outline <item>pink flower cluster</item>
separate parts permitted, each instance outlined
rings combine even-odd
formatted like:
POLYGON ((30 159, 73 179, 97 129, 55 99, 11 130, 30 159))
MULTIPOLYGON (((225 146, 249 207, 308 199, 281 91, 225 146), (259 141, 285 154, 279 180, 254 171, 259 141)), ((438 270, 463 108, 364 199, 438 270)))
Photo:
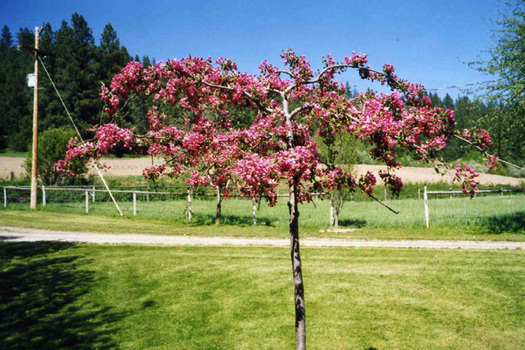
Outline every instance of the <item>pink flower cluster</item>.
POLYGON ((473 132, 467 129, 463 129, 459 134, 460 134, 460 136, 469 141, 473 144, 471 145, 478 147, 482 149, 485 149, 489 147, 491 143, 491 139, 489 134, 486 130, 482 129, 475 129, 473 132))
POLYGON ((367 195, 372 195, 373 191, 373 187, 376 185, 377 181, 375 176, 369 171, 367 171, 367 173, 359 178, 359 185, 367 195))
POLYGON ((489 167, 490 170, 492 170, 497 167, 498 167, 500 162, 500 158, 496 156, 492 155, 488 155, 486 160, 485 165, 489 167))
MULTIPOLYGON (((322 69, 314 72, 306 58, 288 49, 280 55, 284 62, 281 69, 264 61, 259 67, 261 75, 255 76, 240 72, 235 61, 220 57, 214 64, 210 58, 191 57, 176 59, 145 68, 136 62, 131 62, 114 77, 109 87, 102 87, 101 96, 106 104, 105 110, 111 115, 118 116, 125 101, 132 95, 139 95, 153 100, 147 115, 150 131, 139 137, 134 129, 123 128, 113 123, 94 128, 94 138, 83 144, 71 143, 66 158, 87 160, 105 155, 120 147, 132 152, 145 149, 151 156, 164 157, 164 165, 146 169, 143 174, 149 178, 184 175, 191 186, 215 186, 223 189, 236 182, 245 188, 244 194, 251 197, 266 196, 273 205, 277 199, 275 189, 281 178, 285 178, 298 194, 299 201, 310 200, 312 191, 359 187, 370 195, 377 181, 371 172, 357 179, 333 164, 322 164, 314 137, 330 138, 344 131, 353 133, 356 137, 371 144, 371 155, 385 163, 390 169, 379 176, 396 193, 402 189, 402 180, 389 172, 400 166, 396 152, 401 149, 413 151, 423 160, 431 161, 444 149, 455 124, 453 112, 432 106, 423 86, 398 79, 393 65, 385 64, 380 72, 370 69, 366 55, 355 53, 339 62, 329 55, 325 57, 322 69), (369 91, 352 98, 346 98, 344 85, 336 81, 335 76, 348 69, 356 69, 361 78, 389 86, 392 91, 389 95, 369 91), (255 109, 257 114, 251 126, 245 128, 235 127, 229 117, 232 109, 255 109)), ((484 148, 490 144, 490 136, 483 130, 477 130, 467 137, 484 148)), ((462 169, 459 173, 465 173, 470 179, 475 177, 471 171, 462 169)), ((66 170, 68 164, 61 164, 66 170)))
POLYGON ((386 171, 379 170, 379 175, 381 179, 382 179, 385 185, 386 186, 391 190, 392 194, 397 195, 401 192, 403 185, 402 179, 399 177, 386 171))
POLYGON ((273 162, 271 158, 266 157, 262 157, 257 154, 247 154, 244 158, 238 162, 235 170, 238 174, 247 191, 247 195, 252 198, 256 198, 261 195, 264 195, 269 201, 270 205, 275 205, 277 202, 277 194, 275 190, 278 186, 281 173, 278 165, 273 162))
POLYGON ((474 169, 469 166, 462 167, 460 164, 457 164, 455 168, 456 172, 455 176, 455 180, 461 183, 463 187, 462 191, 466 194, 470 193, 472 197, 478 189, 478 183, 475 179, 480 175, 474 169))

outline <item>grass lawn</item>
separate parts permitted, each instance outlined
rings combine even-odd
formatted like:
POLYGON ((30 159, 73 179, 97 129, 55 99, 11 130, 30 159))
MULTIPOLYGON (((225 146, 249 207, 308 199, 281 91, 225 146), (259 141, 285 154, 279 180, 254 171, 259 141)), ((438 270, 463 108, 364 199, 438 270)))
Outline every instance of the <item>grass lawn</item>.
POLYGON ((24 157, 22 158, 28 157, 28 152, 24 152, 7 150, 4 150, 0 152, 0 157, 15 157, 19 158, 20 157, 24 157))
MULTIPOLYGON (((183 349, 282 349, 294 347, 293 289, 288 249, 275 248, 98 246, 57 243, 0 243, 0 348, 68 348, 183 349)), ((313 349, 525 349, 525 253, 518 251, 478 251, 394 249, 324 249, 303 249, 308 345, 313 349)))

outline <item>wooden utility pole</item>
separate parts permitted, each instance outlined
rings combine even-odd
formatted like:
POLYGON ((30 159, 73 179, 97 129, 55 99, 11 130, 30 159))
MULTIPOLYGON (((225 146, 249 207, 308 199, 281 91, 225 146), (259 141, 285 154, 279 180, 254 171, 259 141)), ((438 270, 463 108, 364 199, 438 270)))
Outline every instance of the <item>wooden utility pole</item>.
POLYGON ((35 59, 34 70, 35 78, 34 95, 33 118, 33 129, 32 152, 32 160, 31 183, 31 189, 30 208, 35 211, 37 204, 37 162, 38 140, 38 104, 39 70, 38 58, 39 42, 40 28, 36 26, 35 31, 35 59))

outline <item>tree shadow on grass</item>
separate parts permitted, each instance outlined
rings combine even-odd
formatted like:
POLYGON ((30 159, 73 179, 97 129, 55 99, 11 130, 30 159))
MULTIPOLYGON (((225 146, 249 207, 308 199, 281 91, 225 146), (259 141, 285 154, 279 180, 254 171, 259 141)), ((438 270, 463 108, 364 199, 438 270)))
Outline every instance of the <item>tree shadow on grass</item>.
POLYGON ((476 225, 486 228, 490 233, 502 233, 507 232, 511 233, 518 232, 525 232, 525 211, 518 211, 509 214, 505 214, 492 216, 484 217, 477 219, 476 225))
POLYGON ((342 227, 350 227, 361 228, 366 226, 366 220, 354 219, 342 219, 344 220, 339 220, 338 224, 342 227))
MULTIPOLYGON (((227 215, 222 215, 221 218, 220 223, 225 225, 244 226, 253 226, 253 217, 249 216, 227 215)), ((192 218, 192 224, 201 225, 215 225, 215 216, 211 214, 194 214, 192 218)), ((271 221, 271 220, 264 217, 257 217, 257 225, 262 226, 260 225, 269 226, 274 226, 271 221)))
POLYGON ((57 256, 51 254, 66 249, 74 249, 74 244, 53 242, 7 242, 3 241, 0 245, 0 349, 62 349, 66 348, 83 349, 99 348, 104 349, 118 347, 110 335, 116 331, 116 324, 124 315, 112 311, 110 307, 101 307, 89 302, 80 302, 81 297, 87 293, 94 280, 93 272, 82 269, 89 261, 81 256, 57 256))

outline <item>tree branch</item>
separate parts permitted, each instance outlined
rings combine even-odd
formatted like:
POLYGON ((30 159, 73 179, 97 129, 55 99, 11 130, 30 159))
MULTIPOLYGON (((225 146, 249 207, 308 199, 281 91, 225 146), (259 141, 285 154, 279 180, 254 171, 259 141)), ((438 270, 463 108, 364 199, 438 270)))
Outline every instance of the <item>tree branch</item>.
POLYGON ((300 106, 302 107, 298 107, 291 112, 290 114, 290 118, 293 120, 295 115, 303 111, 308 110, 310 110, 314 107, 310 106, 300 106))
POLYGON ((370 197, 383 206, 392 212, 396 214, 398 214, 401 212, 397 211, 396 211, 371 194, 367 194, 362 186, 360 186, 360 188, 366 195, 370 197))
MULTIPOLYGON (((256 104, 259 109, 269 114, 273 113, 274 111, 264 106, 259 100, 255 98, 249 93, 244 90, 242 90, 243 94, 256 104)), ((206 81, 201 81, 207 86, 220 89, 224 89, 230 91, 236 91, 232 87, 220 85, 213 84, 206 81)))
MULTIPOLYGON (((468 140, 464 138, 454 134, 454 138, 455 137, 464 142, 470 145, 482 153, 487 156, 494 156, 490 154, 482 149, 482 148, 468 140)), ((519 169, 523 171, 525 171, 525 168, 519 166, 515 164, 499 158, 499 161, 503 163, 514 167, 519 169)))
MULTIPOLYGON (((297 82, 291 85, 285 90, 284 91, 285 94, 289 93, 289 92, 300 85, 306 85, 318 83, 323 75, 329 71, 334 69, 343 68, 360 69, 364 69, 368 71, 368 72, 372 72, 377 74, 381 76, 385 76, 385 73, 377 71, 367 67, 353 67, 352 65, 346 64, 334 64, 336 65, 332 65, 325 68, 319 73, 315 79, 310 80, 301 82, 297 82)), ((397 84, 398 84, 396 80, 395 82, 397 84)))
POLYGON ((278 74, 286 74, 290 76, 292 78, 294 78, 293 74, 291 72, 284 70, 279 70, 275 73, 278 74))

